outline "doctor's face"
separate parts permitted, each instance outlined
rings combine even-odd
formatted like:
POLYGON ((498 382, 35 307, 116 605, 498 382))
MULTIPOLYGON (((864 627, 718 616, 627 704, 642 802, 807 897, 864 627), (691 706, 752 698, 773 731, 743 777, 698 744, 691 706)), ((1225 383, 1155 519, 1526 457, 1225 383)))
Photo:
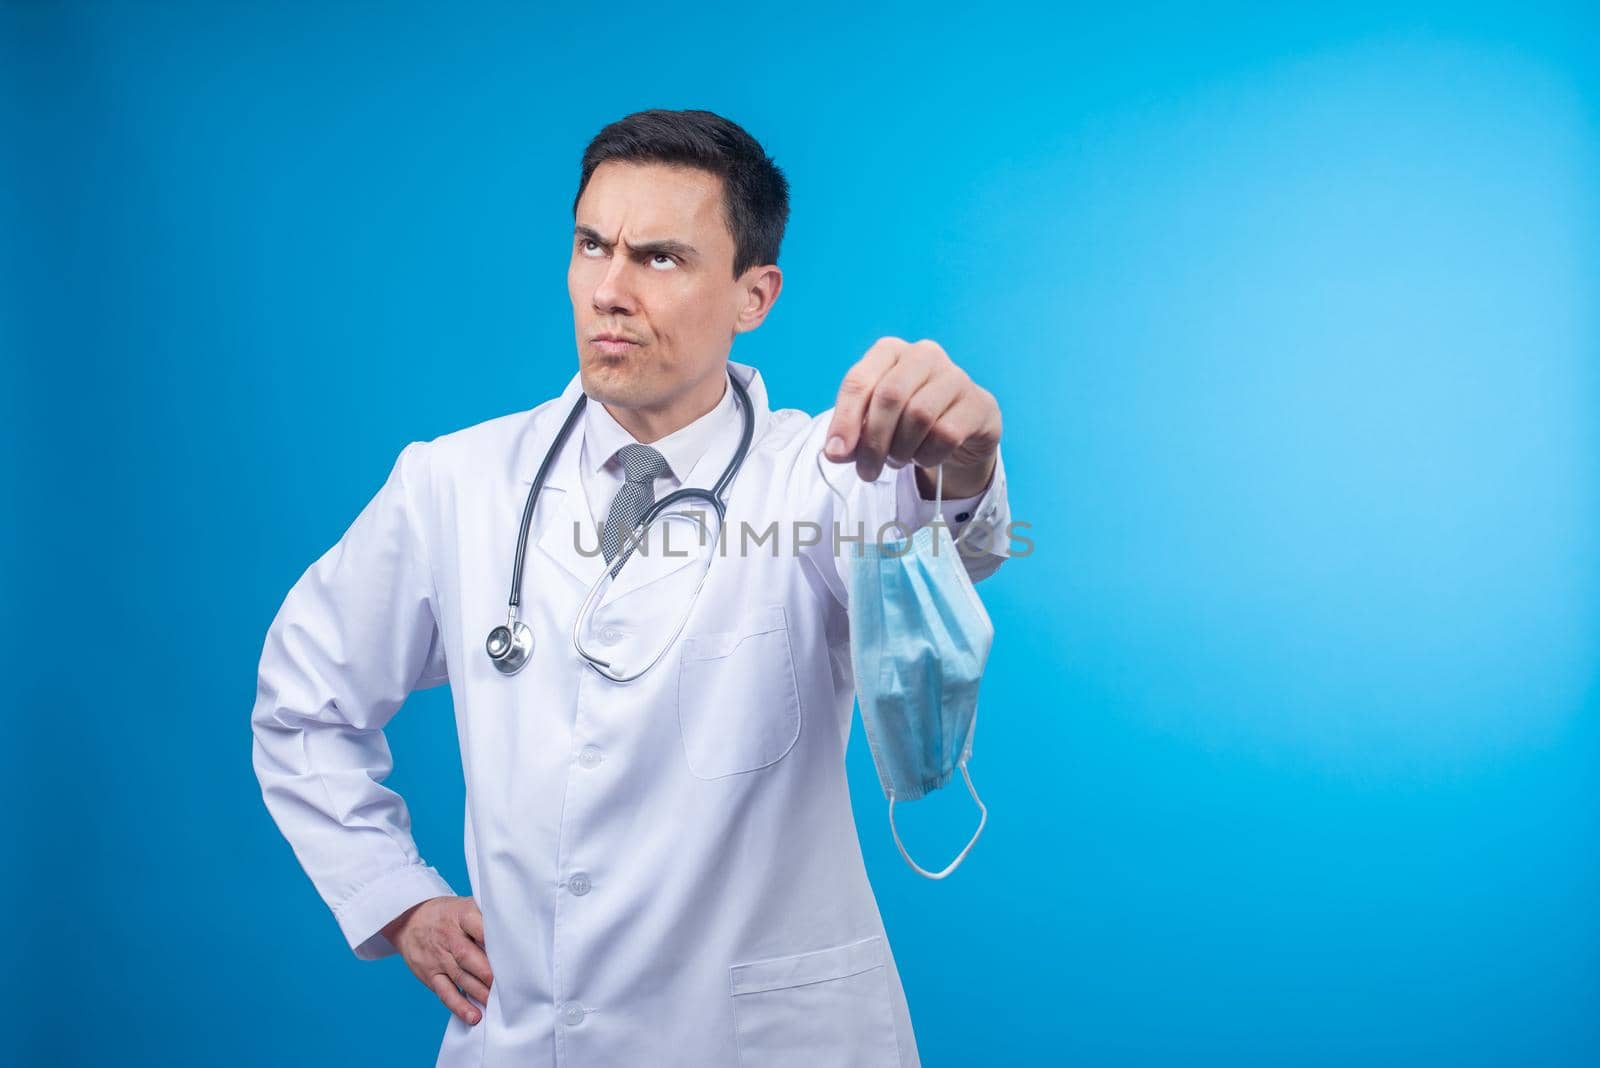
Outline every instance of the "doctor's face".
POLYGON ((612 408, 633 409, 683 423, 709 409, 723 393, 721 376, 735 335, 758 326, 775 297, 781 277, 775 266, 752 266, 739 280, 731 277, 735 242, 724 220, 721 177, 687 167, 611 162, 596 167, 579 201, 568 275, 584 392, 612 408), (602 341, 603 334, 621 337, 623 342, 602 341))

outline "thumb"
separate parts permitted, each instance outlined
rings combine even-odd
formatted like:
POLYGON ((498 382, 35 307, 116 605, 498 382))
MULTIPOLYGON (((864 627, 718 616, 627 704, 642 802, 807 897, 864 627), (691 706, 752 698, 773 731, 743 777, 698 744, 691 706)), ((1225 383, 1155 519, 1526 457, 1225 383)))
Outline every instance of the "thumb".
POLYGON ((828 429, 823 454, 832 461, 839 462, 850 459, 854 452, 860 427, 852 424, 846 414, 836 409, 828 429))

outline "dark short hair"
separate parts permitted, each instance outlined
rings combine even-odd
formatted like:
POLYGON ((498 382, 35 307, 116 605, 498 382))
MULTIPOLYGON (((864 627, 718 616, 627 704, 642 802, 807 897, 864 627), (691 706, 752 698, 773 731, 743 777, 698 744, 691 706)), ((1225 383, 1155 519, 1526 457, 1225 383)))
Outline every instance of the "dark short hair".
POLYGON ((687 166, 713 173, 722 179, 724 220, 734 240, 733 278, 755 265, 776 264, 788 216, 788 182, 782 171, 766 154, 761 145, 739 125, 709 111, 652 109, 633 113, 604 127, 587 146, 582 159, 580 184, 573 205, 573 214, 594 171, 600 164, 609 161, 687 166))

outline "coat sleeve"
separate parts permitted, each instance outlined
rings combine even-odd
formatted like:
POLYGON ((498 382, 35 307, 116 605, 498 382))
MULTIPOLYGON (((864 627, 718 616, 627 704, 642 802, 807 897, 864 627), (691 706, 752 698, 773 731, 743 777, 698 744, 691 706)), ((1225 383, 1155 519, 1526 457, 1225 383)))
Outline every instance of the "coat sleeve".
POLYGON ((267 808, 358 958, 375 959, 397 952, 380 928, 415 903, 454 892, 440 874, 418 857, 405 800, 382 784, 394 764, 382 729, 411 692, 447 682, 434 587, 411 495, 423 477, 426 447, 416 441, 403 448, 383 486, 334 545, 309 567, 289 591, 268 630, 260 662, 252 717, 253 762, 267 808))
POLYGON ((839 602, 847 605, 849 537, 858 534, 873 540, 881 530, 886 540, 917 530, 941 513, 956 542, 968 575, 975 582, 993 574, 1010 555, 1011 517, 1002 449, 997 449, 996 466, 986 487, 977 497, 955 501, 946 499, 937 510, 932 500, 922 500, 911 463, 896 469, 886 465, 873 483, 862 482, 851 464, 837 464, 823 458, 821 474, 813 458, 821 450, 834 413, 831 408, 811 418, 800 464, 805 477, 827 480, 814 494, 823 504, 825 530, 818 551, 828 558, 829 565, 817 568, 839 602), (838 524, 841 551, 834 552, 830 524, 838 524))

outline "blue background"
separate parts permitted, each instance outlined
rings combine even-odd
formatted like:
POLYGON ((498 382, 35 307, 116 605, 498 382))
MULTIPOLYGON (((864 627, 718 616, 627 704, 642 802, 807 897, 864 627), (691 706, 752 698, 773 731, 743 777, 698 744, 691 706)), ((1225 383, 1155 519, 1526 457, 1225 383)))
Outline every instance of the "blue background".
MULTIPOLYGON (((863 842, 928 1064, 1566 1065, 1600 1060, 1600 52, 1592 7, 1354 4, 1312 14, 1216 3, 1153 6, 593 6, 579 10, 17 4, 3 9, 0 265, 9 659, 14 698, 0 765, 8 827, 6 1037, 25 1064, 432 1064, 446 1012, 398 960, 356 961, 265 811, 250 765, 249 713, 263 635, 287 588, 376 491, 401 447, 554 396, 577 367, 565 275, 579 153, 600 126, 642 107, 709 107, 745 125, 787 171, 794 191, 782 296, 769 323, 733 351, 763 369, 778 406, 826 408, 843 370, 881 334, 934 338, 1001 400, 1013 506, 1037 545, 981 587, 998 625, 971 770, 993 813, 982 841, 952 879, 922 881, 896 855, 858 723, 849 760, 863 842)), ((389 730, 422 852, 465 893, 459 768, 448 691, 412 700, 389 730)), ((905 810, 910 844, 931 858, 960 846, 974 815, 958 787, 905 810)))

